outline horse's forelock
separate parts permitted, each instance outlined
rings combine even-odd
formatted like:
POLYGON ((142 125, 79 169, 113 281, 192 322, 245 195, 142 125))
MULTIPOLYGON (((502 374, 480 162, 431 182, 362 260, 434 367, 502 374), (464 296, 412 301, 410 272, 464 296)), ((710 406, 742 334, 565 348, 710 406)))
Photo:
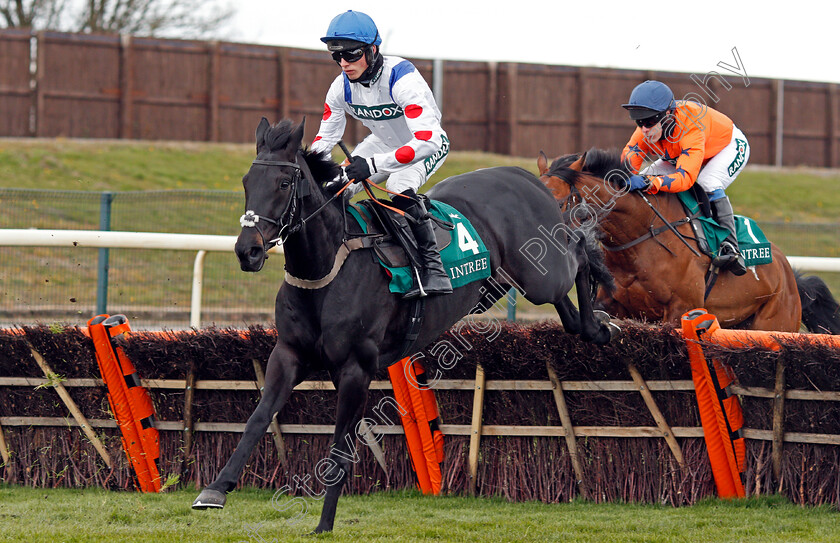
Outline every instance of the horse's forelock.
POLYGON ((574 154, 569 154, 555 159, 550 166, 547 173, 548 175, 562 179, 570 185, 574 186, 578 181, 580 173, 577 171, 570 168, 571 164, 580 158, 580 155, 574 154))
POLYGON ((292 121, 288 120, 283 120, 270 127, 266 132, 264 136, 264 142, 269 151, 274 152, 283 150, 288 146, 290 137, 294 128, 292 121))
POLYGON ((579 180, 582 174, 588 174, 602 178, 613 177, 616 170, 630 174, 627 164, 621 160, 620 152, 614 149, 608 150, 593 148, 587 151, 582 173, 571 169, 571 165, 580 158, 581 154, 571 154, 557 158, 550 166, 548 174, 562 179, 574 186, 579 180))

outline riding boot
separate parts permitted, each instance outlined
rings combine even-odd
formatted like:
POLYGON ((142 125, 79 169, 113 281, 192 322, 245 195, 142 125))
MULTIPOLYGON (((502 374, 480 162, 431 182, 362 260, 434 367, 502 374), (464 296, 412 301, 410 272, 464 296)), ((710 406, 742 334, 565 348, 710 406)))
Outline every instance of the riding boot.
POLYGON ((733 209, 727 196, 711 201, 715 217, 719 225, 725 228, 729 233, 721 245, 718 256, 715 260, 715 264, 737 276, 741 276, 746 273, 746 269, 744 259, 739 250, 733 209))
POLYGON ((402 209, 416 221, 411 222, 411 229, 417 243, 419 254, 423 269, 420 273, 420 286, 416 281, 411 290, 405 294, 404 298, 408 299, 426 295, 447 294, 453 292, 449 277, 444 269, 437 246, 437 242, 431 219, 422 202, 414 200, 402 209))

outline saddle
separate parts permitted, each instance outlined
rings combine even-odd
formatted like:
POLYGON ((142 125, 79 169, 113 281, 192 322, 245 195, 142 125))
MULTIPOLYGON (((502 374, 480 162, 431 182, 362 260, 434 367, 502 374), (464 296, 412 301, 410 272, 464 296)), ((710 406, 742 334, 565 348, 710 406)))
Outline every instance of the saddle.
MULTIPOLYGON (((721 242, 728 236, 727 230, 719 225, 712 216, 710 203, 704 190, 695 184, 691 189, 676 194, 681 202, 688 216, 700 251, 714 260, 719 250, 721 242)), ((745 216, 735 215, 738 243, 747 267, 771 263, 772 259, 770 246, 769 242, 757 223, 745 216)))
MULTIPOLYGON (((422 269, 416 243, 407 218, 389 210, 373 200, 363 200, 347 207, 347 213, 355 219, 363 230, 364 244, 372 249, 374 261, 381 265, 390 278, 389 287, 390 292, 403 295, 411 289, 418 272, 422 269)), ((469 220, 453 207, 440 201, 425 199, 424 204, 430 215, 442 263, 454 288, 489 277, 491 272, 490 267, 489 252, 469 220)), ((382 200, 388 206, 390 201, 382 200)))
MULTIPOLYGON (((422 268, 420 263, 417 245, 406 217, 380 205, 372 200, 363 200, 355 204, 348 204, 348 211, 359 221, 366 233, 372 240, 372 248, 375 254, 381 261, 386 268, 401 268, 409 266, 418 270, 422 268)), ((454 225, 431 215, 438 251, 441 251, 451 243, 450 231, 454 229, 454 225)), ((424 195, 418 195, 423 201, 427 209, 431 209, 428 198, 424 195)), ((390 206, 390 202, 386 200, 379 200, 380 203, 390 206)))

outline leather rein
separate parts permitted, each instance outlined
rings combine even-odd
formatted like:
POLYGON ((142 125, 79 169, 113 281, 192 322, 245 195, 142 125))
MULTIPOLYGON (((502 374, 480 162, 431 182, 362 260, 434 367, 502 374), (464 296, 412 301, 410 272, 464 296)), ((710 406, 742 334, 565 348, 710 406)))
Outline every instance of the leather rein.
MULTIPOLYGON (((611 252, 617 252, 625 250, 652 238, 662 247, 674 257, 674 253, 657 238, 659 234, 670 231, 676 235, 678 239, 688 247, 695 256, 700 257, 700 253, 690 245, 686 238, 676 228, 684 224, 691 222, 692 217, 685 216, 675 221, 669 222, 649 200, 643 193, 637 193, 665 225, 655 228, 652 222, 646 233, 624 244, 616 246, 610 246, 602 243, 605 250, 611 252)), ((570 193, 566 200, 567 203, 580 202, 584 201, 579 191, 575 185, 570 183, 563 178, 559 177, 570 186, 570 193)))

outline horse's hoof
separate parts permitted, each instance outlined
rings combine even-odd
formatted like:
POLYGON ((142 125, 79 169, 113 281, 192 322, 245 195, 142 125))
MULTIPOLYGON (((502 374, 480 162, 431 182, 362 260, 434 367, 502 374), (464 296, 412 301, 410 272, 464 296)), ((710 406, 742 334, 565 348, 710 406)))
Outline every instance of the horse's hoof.
POLYGON ((622 332, 621 328, 617 325, 612 322, 608 322, 607 325, 608 329, 609 327, 610 335, 610 339, 614 338, 622 332))
POLYGON ((609 324, 611 319, 609 314, 601 310, 593 310, 593 314, 596 320, 600 323, 609 324))
POLYGON ((211 508, 216 509, 222 509, 226 502, 226 495, 222 492, 213 489, 205 488, 192 504, 192 508, 198 510, 203 510, 211 508))

